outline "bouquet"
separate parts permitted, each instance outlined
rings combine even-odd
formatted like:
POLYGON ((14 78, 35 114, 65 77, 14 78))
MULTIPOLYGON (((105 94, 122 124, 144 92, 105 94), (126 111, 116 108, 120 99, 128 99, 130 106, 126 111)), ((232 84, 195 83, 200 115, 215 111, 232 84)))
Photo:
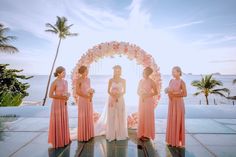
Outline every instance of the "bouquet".
MULTIPOLYGON (((88 96, 93 96, 93 95, 95 92, 95 90, 91 88, 90 88, 87 90, 88 96)), ((92 102, 92 98, 91 97, 90 102, 92 102)))
POLYGON ((150 93, 148 91, 144 89, 140 89, 141 98, 144 103, 144 96, 143 95, 150 93))
MULTIPOLYGON (((116 95, 120 94, 120 93, 119 89, 114 87, 114 88, 111 89, 111 93, 114 95, 116 95)), ((118 98, 116 98, 116 102, 118 102, 118 98)))
MULTIPOLYGON (((70 97, 70 93, 68 92, 64 92, 62 95, 67 97, 68 99, 70 97)), ((67 105, 67 102, 64 104, 67 105)))
POLYGON ((69 92, 65 92, 64 91, 63 96, 65 96, 69 98, 70 97, 70 93, 69 92))

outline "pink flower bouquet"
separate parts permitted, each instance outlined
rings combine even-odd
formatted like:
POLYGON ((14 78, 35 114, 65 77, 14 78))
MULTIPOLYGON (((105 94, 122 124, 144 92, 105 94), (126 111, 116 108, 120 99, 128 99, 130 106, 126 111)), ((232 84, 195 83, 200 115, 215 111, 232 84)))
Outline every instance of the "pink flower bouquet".
MULTIPOLYGON (((111 93, 115 95, 121 94, 120 93, 119 89, 114 87, 114 88, 111 89, 111 93)), ((116 98, 116 102, 118 102, 118 98, 116 98)))
MULTIPOLYGON (((95 92, 95 90, 91 88, 90 88, 87 90, 88 96, 92 96, 95 92)), ((90 101, 91 103, 92 99, 91 97, 90 101)))

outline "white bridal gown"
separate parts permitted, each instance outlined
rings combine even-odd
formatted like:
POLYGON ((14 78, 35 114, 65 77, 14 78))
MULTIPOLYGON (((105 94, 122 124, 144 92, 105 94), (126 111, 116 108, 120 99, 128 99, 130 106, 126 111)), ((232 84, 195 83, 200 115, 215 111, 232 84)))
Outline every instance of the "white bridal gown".
MULTIPOLYGON (((108 101, 105 106, 101 115, 101 116, 95 125, 95 136, 104 135, 106 135, 106 139, 109 141, 118 140, 123 140, 127 139, 128 136, 127 121, 126 111, 124 97, 122 96, 117 99, 118 100, 112 101, 113 97, 109 96, 108 101)), ((117 83, 116 82, 112 82, 110 91, 112 88, 116 88, 119 89, 120 92, 123 91, 122 84, 121 82, 117 83)))

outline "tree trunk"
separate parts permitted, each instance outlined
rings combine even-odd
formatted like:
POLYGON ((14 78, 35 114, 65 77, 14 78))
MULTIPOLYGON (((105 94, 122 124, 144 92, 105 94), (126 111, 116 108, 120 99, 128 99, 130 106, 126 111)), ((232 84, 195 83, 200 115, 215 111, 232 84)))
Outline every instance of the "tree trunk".
POLYGON ((57 57, 58 57, 59 49, 61 42, 61 38, 59 38, 59 43, 58 44, 56 53, 52 66, 48 80, 48 81, 45 93, 45 97, 44 97, 42 106, 44 106, 45 105, 48 93, 48 91, 50 83, 51 78, 54 68, 57 57))
POLYGON ((206 104, 209 105, 209 103, 208 96, 205 96, 206 100, 206 104))

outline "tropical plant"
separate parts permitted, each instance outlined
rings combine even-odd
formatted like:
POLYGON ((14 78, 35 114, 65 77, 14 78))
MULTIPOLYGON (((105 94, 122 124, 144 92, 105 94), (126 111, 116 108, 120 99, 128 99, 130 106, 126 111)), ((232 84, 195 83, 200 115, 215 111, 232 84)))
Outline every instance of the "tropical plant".
POLYGON ((23 83, 19 80, 27 80, 31 78, 32 78, 32 76, 26 77, 28 76, 17 74, 19 73, 23 71, 24 70, 8 69, 7 70, 7 66, 9 66, 9 64, 0 64, 0 106, 17 106, 21 104, 23 98, 27 96, 28 96, 27 89, 31 86, 27 83, 23 83))
POLYGON ((233 84, 236 84, 236 79, 234 79, 233 82, 233 84))
POLYGON ((75 36, 79 35, 76 33, 72 33, 71 34, 70 29, 73 25, 73 24, 68 25, 67 23, 67 19, 65 17, 61 17, 57 16, 57 20, 55 24, 46 23, 46 27, 49 28, 44 31, 49 32, 58 35, 59 40, 55 56, 51 69, 49 76, 47 85, 44 99, 43 100, 43 104, 42 104, 44 107, 47 97, 48 91, 51 78, 55 64, 56 60, 58 56, 59 50, 61 44, 61 40, 66 38, 67 37, 71 36, 75 36))
MULTIPOLYGON (((236 100, 236 96, 230 96, 226 98, 233 100, 236 100)), ((233 84, 236 84, 236 79, 234 79, 233 82, 233 84)))
POLYGON ((223 86, 223 83, 220 81, 213 78, 211 73, 211 75, 207 75, 201 78, 203 79, 199 80, 192 81, 191 85, 197 88, 198 91, 195 93, 193 94, 196 96, 202 94, 204 94, 206 101, 207 106, 209 103, 208 97, 210 94, 217 95, 224 97, 228 97, 225 94, 229 95, 230 92, 229 89, 225 88, 217 88, 217 86, 223 86))
POLYGON ((4 26, 4 25, 0 23, 0 52, 9 53, 13 53, 18 52, 18 49, 12 45, 9 44, 10 41, 16 39, 16 37, 14 36, 6 35, 6 34, 9 30, 9 28, 5 27, 4 26))

